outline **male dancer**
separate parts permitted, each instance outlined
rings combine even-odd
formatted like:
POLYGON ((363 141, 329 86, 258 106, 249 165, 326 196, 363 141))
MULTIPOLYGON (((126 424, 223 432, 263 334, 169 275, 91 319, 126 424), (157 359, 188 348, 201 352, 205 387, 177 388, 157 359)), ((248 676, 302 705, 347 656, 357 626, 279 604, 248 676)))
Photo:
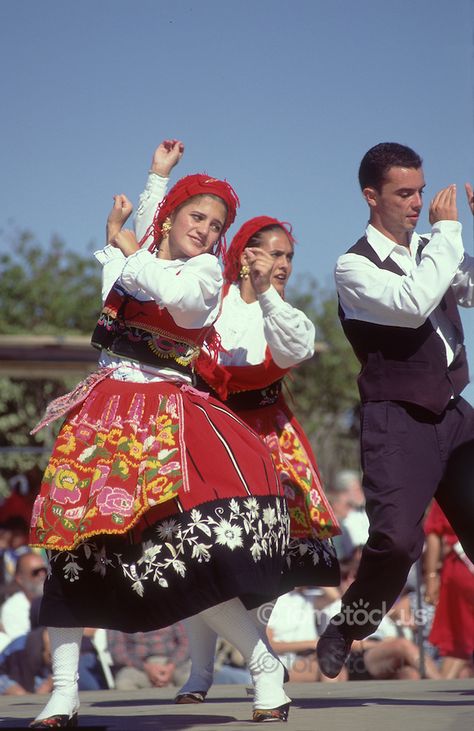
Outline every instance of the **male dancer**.
MULTIPOLYGON (((421 554, 424 538, 422 522, 426 506, 435 495, 470 558, 474 561, 474 409, 459 395, 468 382, 468 370, 458 306, 474 306, 474 259, 464 253, 456 205, 456 187, 452 185, 437 194, 430 204, 431 237, 421 237, 415 233, 425 184, 421 158, 410 148, 394 143, 382 143, 368 150, 359 168, 359 183, 370 210, 370 220, 365 234, 337 263, 335 276, 339 299, 341 324, 362 366, 358 381, 361 400, 361 456, 370 529, 356 578, 343 597, 341 612, 333 618, 318 642, 317 653, 322 672, 331 678, 338 675, 350 650, 352 641, 370 635, 399 595, 412 564, 421 554)), ((473 187, 466 185, 469 205, 474 214, 473 187)))

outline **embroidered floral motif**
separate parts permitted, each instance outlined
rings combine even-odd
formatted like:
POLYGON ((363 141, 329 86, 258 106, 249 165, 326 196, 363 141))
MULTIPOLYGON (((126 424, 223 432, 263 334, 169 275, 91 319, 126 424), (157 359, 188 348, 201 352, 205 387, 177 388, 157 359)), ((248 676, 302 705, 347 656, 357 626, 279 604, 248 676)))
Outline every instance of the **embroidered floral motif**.
POLYGON ((316 539, 295 539, 291 538, 289 542, 286 557, 287 566, 291 568, 294 564, 299 562, 302 558, 311 560, 314 567, 323 562, 329 567, 337 564, 337 557, 335 549, 331 539, 322 540, 316 539))
POLYGON ((41 490, 33 508, 31 544, 72 550, 81 540, 99 533, 123 533, 131 528, 149 508, 174 497, 183 484, 184 458, 179 430, 180 394, 153 396, 147 400, 143 394, 137 393, 125 398, 119 410, 120 395, 106 394, 100 398, 95 389, 78 410, 63 425, 45 473, 41 490))
POLYGON ((275 407, 265 422, 257 416, 255 423, 249 422, 265 442, 270 450, 287 500, 291 524, 291 536, 297 538, 328 538, 340 532, 332 511, 324 495, 318 474, 300 439, 297 431, 284 412, 275 407), (272 421, 272 427, 268 429, 270 417, 272 421))
POLYGON ((217 543, 221 545, 225 545, 232 550, 237 547, 241 547, 243 543, 241 538, 242 530, 240 526, 233 525, 227 521, 222 520, 218 526, 214 528, 214 532, 217 538, 217 543))
POLYGON ((76 473, 71 469, 69 464, 58 466, 54 474, 53 483, 51 490, 52 499, 61 504, 72 503, 77 503, 80 499, 81 493, 79 487, 79 479, 76 473))
POLYGON ((129 495, 126 490, 119 488, 104 487, 97 499, 97 504, 102 515, 108 515, 127 516, 132 514, 133 508, 133 496, 129 495))
MULTIPOLYGON (((103 576, 109 571, 120 571, 122 576, 128 581, 130 590, 143 597, 148 584, 156 582, 163 588, 168 587, 170 575, 177 575, 184 578, 193 562, 209 563, 216 559, 221 551, 250 553, 255 563, 270 557, 284 557, 288 552, 289 520, 284 501, 279 498, 251 498, 221 501, 206 513, 201 509, 194 508, 189 513, 159 521, 153 529, 154 537, 141 543, 141 556, 132 562, 126 558, 126 551, 118 553, 106 549, 106 543, 101 545, 94 539, 87 540, 74 551, 48 552, 51 563, 60 561, 64 579, 70 582, 80 581, 82 571, 90 570, 103 576)), ((291 552, 296 556, 301 549, 294 547, 291 552)))

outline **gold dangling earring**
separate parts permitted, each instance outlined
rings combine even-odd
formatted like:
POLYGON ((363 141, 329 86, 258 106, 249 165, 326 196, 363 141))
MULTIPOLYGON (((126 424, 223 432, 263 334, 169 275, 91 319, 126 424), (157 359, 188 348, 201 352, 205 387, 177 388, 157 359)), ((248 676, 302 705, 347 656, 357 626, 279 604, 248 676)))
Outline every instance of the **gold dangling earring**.
POLYGON ((250 268, 247 264, 243 264, 245 265, 242 265, 239 275, 241 279, 248 279, 248 277, 250 273, 250 268))
POLYGON ((161 227, 162 237, 167 237, 172 227, 172 223, 169 217, 167 217, 163 223, 161 227))

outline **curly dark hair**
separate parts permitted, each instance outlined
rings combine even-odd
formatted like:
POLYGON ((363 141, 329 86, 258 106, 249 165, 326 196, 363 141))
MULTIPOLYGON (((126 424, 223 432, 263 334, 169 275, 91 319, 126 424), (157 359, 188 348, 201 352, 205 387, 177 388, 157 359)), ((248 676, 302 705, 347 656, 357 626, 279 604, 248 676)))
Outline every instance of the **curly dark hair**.
POLYGON ((360 186, 362 190, 367 187, 372 187, 379 191, 385 180, 386 175, 389 169, 393 166, 419 169, 422 165, 422 159, 415 151, 408 147, 397 143, 388 142, 378 144, 370 149, 364 156, 361 162, 358 175, 360 186))

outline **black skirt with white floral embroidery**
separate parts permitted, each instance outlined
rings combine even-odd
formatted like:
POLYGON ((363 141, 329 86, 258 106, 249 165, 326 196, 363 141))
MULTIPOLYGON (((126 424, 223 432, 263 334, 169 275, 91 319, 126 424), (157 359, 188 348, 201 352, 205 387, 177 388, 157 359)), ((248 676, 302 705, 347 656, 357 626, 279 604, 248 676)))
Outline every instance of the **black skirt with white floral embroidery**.
POLYGON ((43 625, 69 627, 82 626, 118 629, 126 632, 147 631, 167 626, 233 597, 239 597, 247 608, 255 607, 287 590, 281 583, 288 569, 288 532, 289 520, 285 501, 282 497, 267 495, 208 502, 188 511, 174 513, 158 520, 143 531, 140 542, 132 542, 131 535, 99 535, 89 538, 72 551, 49 551, 50 569, 45 585, 40 620, 43 625))

